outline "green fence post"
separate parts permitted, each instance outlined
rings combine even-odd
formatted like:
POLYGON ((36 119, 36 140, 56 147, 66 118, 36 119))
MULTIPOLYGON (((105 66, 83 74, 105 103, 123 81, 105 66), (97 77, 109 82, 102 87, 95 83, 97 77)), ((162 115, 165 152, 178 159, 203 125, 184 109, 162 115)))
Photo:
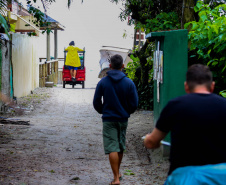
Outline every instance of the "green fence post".
MULTIPOLYGON (((171 30, 173 31, 153 32, 146 35, 146 39, 151 41, 155 41, 157 51, 159 46, 159 51, 155 52, 157 53, 162 51, 163 60, 162 71, 162 76, 161 80, 155 80, 154 85, 154 123, 155 125, 162 110, 169 100, 178 96, 185 94, 184 86, 184 82, 186 78, 186 73, 188 65, 188 34, 187 30, 171 30)), ((167 156, 169 152, 168 147, 163 145, 163 154, 167 156)), ((170 144, 170 134, 163 140, 170 144)), ((158 60, 159 55, 156 55, 156 60, 158 60)), ((161 75, 161 69, 160 72, 160 77, 161 75)), ((156 74, 158 73, 157 69, 156 74)))

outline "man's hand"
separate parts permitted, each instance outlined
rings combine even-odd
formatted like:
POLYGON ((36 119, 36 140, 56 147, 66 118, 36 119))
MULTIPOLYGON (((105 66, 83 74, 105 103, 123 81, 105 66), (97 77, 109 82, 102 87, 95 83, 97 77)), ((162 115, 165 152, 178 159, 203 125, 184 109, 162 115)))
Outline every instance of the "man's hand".
POLYGON ((156 128, 155 128, 151 133, 146 135, 144 141, 144 146, 147 148, 151 149, 158 148, 160 145, 161 140, 165 137, 167 133, 165 133, 156 128))

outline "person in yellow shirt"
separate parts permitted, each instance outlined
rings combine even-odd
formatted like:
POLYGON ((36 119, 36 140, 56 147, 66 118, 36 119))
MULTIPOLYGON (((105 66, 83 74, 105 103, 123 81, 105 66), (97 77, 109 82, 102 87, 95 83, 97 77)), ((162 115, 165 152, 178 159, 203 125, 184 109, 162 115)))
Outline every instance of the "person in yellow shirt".
POLYGON ((70 71, 71 77, 72 77, 72 81, 75 81, 76 79, 76 73, 78 69, 81 65, 80 59, 78 53, 78 51, 85 51, 77 47, 75 47, 75 45, 74 41, 72 41, 68 44, 70 45, 64 50, 67 51, 68 51, 66 58, 65 66, 66 65, 67 65, 70 71))

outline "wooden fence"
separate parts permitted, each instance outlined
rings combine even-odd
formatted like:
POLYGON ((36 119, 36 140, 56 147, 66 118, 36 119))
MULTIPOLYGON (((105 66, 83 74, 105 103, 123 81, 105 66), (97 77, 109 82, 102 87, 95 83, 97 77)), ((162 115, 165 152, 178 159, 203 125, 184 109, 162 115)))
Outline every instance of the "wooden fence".
POLYGON ((46 86, 46 82, 54 82, 52 83, 57 84, 58 82, 58 60, 56 60, 46 61, 42 62, 43 59, 47 59, 45 58, 39 58, 40 61, 39 66, 39 87, 44 87, 46 86))

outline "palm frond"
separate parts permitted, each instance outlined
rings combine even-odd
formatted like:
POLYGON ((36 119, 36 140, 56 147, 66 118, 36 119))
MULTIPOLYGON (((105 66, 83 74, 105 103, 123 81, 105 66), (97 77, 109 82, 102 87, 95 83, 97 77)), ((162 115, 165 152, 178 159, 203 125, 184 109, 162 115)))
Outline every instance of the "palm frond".
POLYGON ((10 38, 8 30, 9 28, 5 19, 1 14, 0 17, 0 24, 3 29, 4 27, 5 32, 9 38, 10 38))
POLYGON ((6 9, 7 11, 7 5, 8 1, 6 0, 0 0, 0 14, 6 16, 6 11, 7 13, 6 9))

